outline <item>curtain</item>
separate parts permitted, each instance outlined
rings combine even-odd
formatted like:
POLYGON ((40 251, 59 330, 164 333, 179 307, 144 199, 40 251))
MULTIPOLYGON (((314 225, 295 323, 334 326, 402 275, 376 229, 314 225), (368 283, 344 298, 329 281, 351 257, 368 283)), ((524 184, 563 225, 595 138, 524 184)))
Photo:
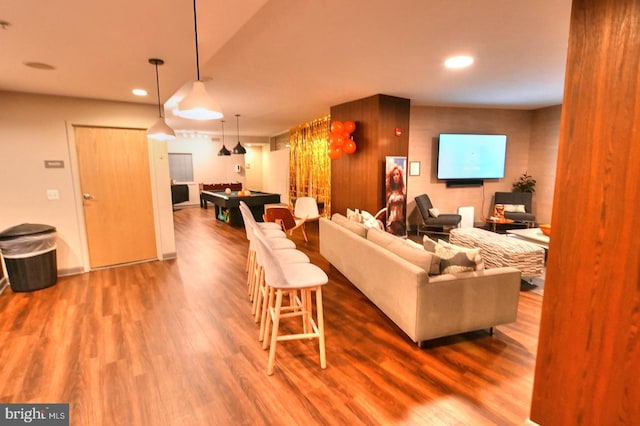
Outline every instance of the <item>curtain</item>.
POLYGON ((289 199, 292 207, 296 198, 306 196, 315 198, 320 205, 324 204, 324 215, 328 217, 331 212, 331 166, 330 159, 327 153, 328 143, 328 137, 330 130, 330 116, 326 116, 304 124, 290 130, 289 144, 290 148, 290 176, 289 199))

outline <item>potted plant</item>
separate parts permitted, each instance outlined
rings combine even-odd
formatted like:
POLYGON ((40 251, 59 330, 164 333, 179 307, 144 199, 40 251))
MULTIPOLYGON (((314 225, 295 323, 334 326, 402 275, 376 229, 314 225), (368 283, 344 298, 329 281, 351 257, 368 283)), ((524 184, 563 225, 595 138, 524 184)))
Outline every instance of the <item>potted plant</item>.
POLYGON ((532 178, 532 176, 527 174, 526 170, 514 183, 513 181, 512 188, 513 192, 528 192, 532 193, 536 191, 535 190, 536 180, 532 178))

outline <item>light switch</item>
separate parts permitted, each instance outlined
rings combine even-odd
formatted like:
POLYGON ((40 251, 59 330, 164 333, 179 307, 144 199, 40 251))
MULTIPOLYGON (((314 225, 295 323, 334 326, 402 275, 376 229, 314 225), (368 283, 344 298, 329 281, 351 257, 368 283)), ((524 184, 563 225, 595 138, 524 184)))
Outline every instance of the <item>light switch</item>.
POLYGON ((59 191, 56 189, 48 189, 47 192, 47 199, 50 200, 58 200, 59 198, 59 191))

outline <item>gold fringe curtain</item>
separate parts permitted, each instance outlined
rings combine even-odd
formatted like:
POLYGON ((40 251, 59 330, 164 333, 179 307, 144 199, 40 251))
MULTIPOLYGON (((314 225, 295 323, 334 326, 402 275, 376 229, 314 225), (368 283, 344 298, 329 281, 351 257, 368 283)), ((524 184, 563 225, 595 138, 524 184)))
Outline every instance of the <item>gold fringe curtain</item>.
POLYGON ((328 145, 328 137, 330 129, 330 116, 326 116, 304 124, 290 130, 289 142, 290 146, 290 176, 289 199, 292 206, 295 199, 299 197, 307 196, 315 198, 320 203, 324 203, 324 215, 328 217, 331 212, 331 162, 327 153, 328 145))

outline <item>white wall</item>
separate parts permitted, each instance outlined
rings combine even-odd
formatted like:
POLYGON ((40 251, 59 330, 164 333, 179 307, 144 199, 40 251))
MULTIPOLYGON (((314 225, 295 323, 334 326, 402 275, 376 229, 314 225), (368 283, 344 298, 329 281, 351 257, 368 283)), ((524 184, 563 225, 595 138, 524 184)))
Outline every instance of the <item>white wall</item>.
MULTIPOLYGON (((245 188, 253 190, 263 190, 262 151, 262 144, 268 143, 268 138, 260 137, 243 137, 242 142, 248 152, 244 155, 217 156, 222 144, 218 135, 211 138, 191 138, 178 136, 175 140, 167 141, 168 153, 192 153, 194 179, 190 182, 180 182, 189 184, 189 201, 178 204, 178 206, 199 204, 199 183, 211 184, 216 183, 241 182, 245 188), (241 169, 240 174, 236 170, 236 165, 240 165, 241 169)), ((229 139, 225 138, 227 148, 231 150, 229 139)))
POLYGON ((281 194, 281 203, 289 204, 289 157, 290 151, 288 148, 275 151, 265 151, 263 155, 263 173, 264 191, 272 193, 277 193, 281 194))
MULTIPOLYGON (((146 105, 27 94, 0 91, 0 192, 0 230, 22 223, 40 223, 55 226, 58 234, 57 245, 58 269, 60 274, 80 272, 88 268, 86 240, 76 165, 77 161, 72 126, 81 125, 145 129, 155 121, 157 112, 154 106, 146 105), (64 169, 45 169, 44 160, 64 160, 64 169), (59 200, 47 200, 47 189, 56 189, 59 193, 59 200)), ((150 156, 155 218, 159 258, 175 256, 175 242, 170 194, 166 142, 150 142, 150 156)))

